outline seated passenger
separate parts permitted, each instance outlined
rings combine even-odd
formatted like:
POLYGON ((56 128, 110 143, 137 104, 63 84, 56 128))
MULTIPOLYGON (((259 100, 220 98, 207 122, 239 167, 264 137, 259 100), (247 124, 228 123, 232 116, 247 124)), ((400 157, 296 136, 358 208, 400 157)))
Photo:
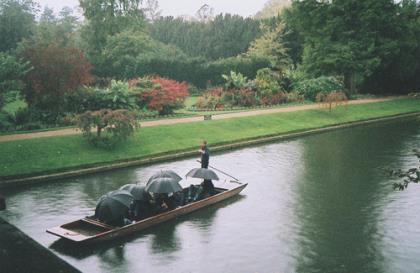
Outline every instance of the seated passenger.
POLYGON ((205 179, 202 183, 203 190, 202 197, 205 198, 214 194, 214 183, 213 185, 212 180, 205 179))
POLYGON ((176 208, 182 205, 183 201, 183 193, 181 192, 175 192, 177 193, 168 194, 168 196, 165 200, 165 202, 168 206, 168 209, 171 210, 176 208))
POLYGON ((199 200, 200 196, 201 196, 203 191, 203 187, 200 185, 193 185, 191 184, 188 190, 187 199, 186 197, 186 202, 191 202, 199 200))
POLYGON ((168 198, 167 194, 162 193, 160 194, 159 194, 155 197, 154 197, 152 202, 153 206, 153 210, 155 214, 158 214, 167 211, 169 207, 168 206, 167 201, 168 203, 168 198))
POLYGON ((131 218, 137 221, 150 217, 154 215, 154 203, 152 202, 152 198, 149 193, 145 193, 144 199, 142 200, 134 200, 131 205, 130 208, 130 214, 131 218))

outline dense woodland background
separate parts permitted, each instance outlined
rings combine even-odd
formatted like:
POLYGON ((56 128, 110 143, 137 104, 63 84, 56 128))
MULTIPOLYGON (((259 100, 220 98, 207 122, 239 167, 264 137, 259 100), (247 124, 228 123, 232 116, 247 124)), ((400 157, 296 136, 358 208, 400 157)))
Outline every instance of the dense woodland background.
MULTIPOLYGON (((56 14, 49 7, 41 11, 35 0, 2 0, 0 4, 0 108, 21 97, 27 106, 24 110, 10 114, 4 108, 0 118, 0 128, 5 129, 39 121, 64 125, 64 115, 105 108, 128 109, 129 99, 124 97, 129 81, 154 74, 154 79, 149 79, 150 86, 161 83, 168 77, 175 85, 185 81, 189 84, 189 94, 201 94, 206 90, 220 97, 228 97, 216 88, 223 85, 223 90, 237 90, 229 93, 231 104, 261 104, 280 103, 298 95, 311 100, 316 96, 311 86, 317 86, 322 92, 341 81, 343 91, 350 97, 356 94, 404 94, 420 90, 420 4, 414 0, 395 1, 391 0, 303 0, 299 1, 269 0, 261 11, 248 18, 230 14, 213 14, 211 7, 205 5, 198 10, 196 16, 179 18, 161 16, 158 0, 79 0, 83 18, 78 18, 72 9, 66 7, 56 14), (112 98, 107 101, 105 97, 110 94, 112 98), (127 82, 126 88, 120 82, 127 82), (81 109, 74 105, 83 105, 81 109)), ((148 83, 137 81, 137 94, 147 90, 148 83)), ((136 105, 148 105, 144 100, 136 105)), ((182 91, 182 99, 188 94, 182 91)), ((158 108, 159 113, 166 112, 158 108)))

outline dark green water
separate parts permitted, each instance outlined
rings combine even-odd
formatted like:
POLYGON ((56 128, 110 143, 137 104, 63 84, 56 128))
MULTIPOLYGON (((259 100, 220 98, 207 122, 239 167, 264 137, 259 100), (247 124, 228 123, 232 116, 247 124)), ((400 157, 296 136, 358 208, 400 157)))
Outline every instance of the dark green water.
MULTIPOLYGON (((8 211, 0 213, 2 217, 14 224, 35 239, 84 272, 373 272, 420 272, 420 186, 411 184, 405 192, 392 191, 392 181, 383 174, 379 167, 407 168, 417 164, 417 159, 409 155, 412 148, 420 148, 420 120, 407 120, 360 127, 316 135, 285 142, 244 149, 229 153, 214 155, 211 159, 211 164, 233 174, 249 184, 240 196, 156 227, 134 236, 95 248, 72 248, 46 233, 45 229, 91 214, 99 197, 106 192, 117 188, 126 183, 145 183, 150 175, 161 169, 172 169, 183 175, 190 169, 197 166, 195 159, 191 159, 138 168, 134 168, 62 181, 46 185, 31 186, 3 192, 7 199, 8 211)), ((194 181, 190 179, 181 183, 187 186, 194 181)))

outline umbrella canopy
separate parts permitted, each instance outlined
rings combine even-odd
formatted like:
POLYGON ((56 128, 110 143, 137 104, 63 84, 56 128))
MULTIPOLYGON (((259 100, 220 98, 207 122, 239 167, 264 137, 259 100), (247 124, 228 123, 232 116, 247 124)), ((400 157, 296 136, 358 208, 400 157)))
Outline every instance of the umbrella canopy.
POLYGON ((130 207, 130 203, 133 201, 133 197, 128 191, 122 190, 116 190, 109 193, 101 197, 96 207, 95 212, 95 218, 96 218, 105 223, 113 221, 125 215, 130 207))
POLYGON ((211 170, 203 168, 196 168, 191 170, 185 175, 187 176, 195 178, 199 178, 209 180, 219 180, 219 178, 215 172, 211 170))
POLYGON ((148 183, 146 187, 146 191, 154 193, 170 193, 182 191, 182 187, 181 186, 178 182, 173 180, 169 178, 157 178, 148 183))
POLYGON ((154 180, 158 179, 167 178, 171 180, 171 181, 178 182, 182 180, 182 179, 178 174, 173 171, 169 170, 161 170, 161 171, 156 173, 150 177, 147 183, 147 185, 153 181, 154 180))
POLYGON ((147 199, 147 192, 144 185, 132 184, 127 184, 120 187, 120 190, 124 190, 130 192, 134 198, 135 200, 146 201, 147 199))

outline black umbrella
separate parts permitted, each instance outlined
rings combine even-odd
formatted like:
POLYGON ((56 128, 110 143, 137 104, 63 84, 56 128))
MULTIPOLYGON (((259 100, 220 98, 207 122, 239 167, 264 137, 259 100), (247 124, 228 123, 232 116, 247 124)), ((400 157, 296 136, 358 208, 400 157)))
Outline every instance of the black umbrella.
POLYGON ((199 178, 209 180, 219 180, 219 178, 215 172, 209 169, 201 168, 196 168, 191 170, 185 175, 187 176, 195 178, 199 178))
POLYGON ((182 180, 182 179, 178 174, 173 171, 169 170, 161 170, 161 171, 156 173, 150 177, 147 183, 147 185, 153 181, 153 180, 158 179, 164 178, 168 178, 175 182, 178 182, 182 180))
POLYGON ((105 223, 113 221, 125 215, 127 212, 134 197, 127 191, 123 190, 116 190, 109 193, 101 197, 96 207, 95 212, 95 218, 96 218, 105 223))
POLYGON ((170 193, 175 192, 182 191, 182 187, 181 186, 178 182, 182 180, 182 179, 179 175, 172 171, 159 171, 161 172, 155 174, 151 177, 147 183, 146 187, 146 191, 154 193, 170 193))
POLYGON ((124 190, 130 192, 133 196, 135 200, 140 200, 142 201, 147 200, 147 192, 145 191, 145 187, 144 185, 132 184, 127 184, 120 187, 120 190, 124 190))

